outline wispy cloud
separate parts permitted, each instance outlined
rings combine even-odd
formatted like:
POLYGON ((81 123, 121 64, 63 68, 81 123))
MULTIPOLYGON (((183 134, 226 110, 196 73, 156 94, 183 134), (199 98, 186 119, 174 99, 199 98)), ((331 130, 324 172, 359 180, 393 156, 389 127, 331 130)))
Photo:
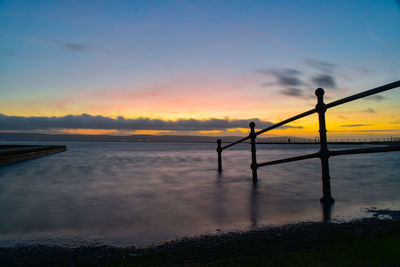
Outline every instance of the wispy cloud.
MULTIPOLYGON (((273 124, 270 122, 262 121, 256 118, 245 120, 231 119, 220 119, 212 118, 204 120, 188 119, 180 119, 175 121, 167 120, 143 118, 133 119, 127 119, 123 117, 119 117, 115 119, 102 116, 93 116, 88 114, 76 115, 69 115, 61 117, 32 117, 10 116, 0 114, 0 130, 43 130, 66 129, 104 129, 127 130, 159 130, 182 131, 199 131, 222 130, 238 128, 248 128, 249 121, 255 121, 257 129, 265 128, 273 124)), ((300 126, 287 126, 284 128, 303 128, 300 126)))
POLYGON ((313 83, 317 86, 319 87, 330 88, 336 88, 336 83, 335 79, 332 75, 326 74, 320 74, 311 78, 313 83))
POLYGON ((297 88, 287 88, 280 91, 283 95, 285 95, 299 97, 304 95, 302 90, 297 88))
MULTIPOLYGON (((386 130, 380 129, 374 129, 370 130, 351 130, 351 132, 369 132, 367 133, 372 132, 400 132, 400 130, 396 129, 384 129, 386 130)), ((349 132, 347 131, 332 131, 332 130, 329 132, 337 132, 335 133, 342 132, 349 132)))
POLYGON ((276 70, 258 70, 255 72, 262 74, 271 75, 275 78, 275 82, 270 84, 277 84, 283 86, 297 86, 302 85, 304 84, 300 77, 302 73, 298 70, 294 69, 278 69, 276 70))
POLYGON ((49 40, 31 37, 24 36, 20 36, 2 35, 9 38, 13 38, 19 40, 32 43, 41 44, 50 46, 54 46, 61 47, 68 50, 78 52, 89 51, 90 49, 88 46, 80 43, 72 42, 66 42, 54 40, 49 40))
POLYGON ((275 86, 279 86, 282 88, 279 92, 283 95, 304 99, 308 99, 310 95, 310 88, 321 87, 327 89, 338 89, 336 78, 335 70, 338 66, 336 64, 312 58, 308 58, 304 60, 305 65, 311 67, 319 72, 319 73, 310 76, 300 70, 292 68, 276 69, 262 69, 255 72, 265 75, 268 80, 262 83, 261 86, 266 87, 275 86))
POLYGON ((336 64, 328 62, 313 58, 306 58, 304 61, 306 64, 307 65, 319 71, 326 73, 332 73, 337 66, 336 64))
POLYGON ((371 95, 373 96, 365 97, 364 100, 374 101, 378 102, 383 100, 386 98, 381 95, 371 95))
POLYGON ((362 112, 369 113, 376 113, 376 111, 375 110, 371 108, 366 108, 368 109, 362 110, 362 112))
POLYGON ((295 97, 304 97, 304 92, 300 87, 304 85, 302 78, 302 72, 296 69, 279 69, 275 70, 258 70, 257 73, 271 76, 275 80, 273 81, 264 82, 261 86, 268 87, 273 85, 277 85, 284 88, 279 92, 284 95, 295 97))
POLYGON ((88 47, 84 45, 75 43, 68 43, 58 42, 59 45, 67 49, 74 51, 87 51, 88 49, 88 47))
POLYGON ((381 45, 385 47, 387 46, 386 42, 381 38, 374 32, 371 29, 367 29, 367 32, 371 39, 372 39, 381 45))
POLYGON ((370 126, 373 124, 349 124, 347 125, 342 125, 339 127, 361 127, 366 126, 370 126))

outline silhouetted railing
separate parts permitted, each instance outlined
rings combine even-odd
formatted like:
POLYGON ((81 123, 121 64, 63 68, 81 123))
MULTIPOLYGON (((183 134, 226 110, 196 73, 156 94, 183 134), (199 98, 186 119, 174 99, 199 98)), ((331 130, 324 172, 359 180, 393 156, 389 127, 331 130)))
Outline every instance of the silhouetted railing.
POLYGON ((328 150, 327 143, 325 116, 327 109, 334 107, 359 99, 389 90, 400 87, 400 80, 392 83, 388 84, 347 97, 341 99, 327 104, 324 103, 323 99, 324 91, 322 88, 318 88, 315 92, 317 99, 317 103, 315 108, 270 126, 257 132, 255 130, 255 122, 249 122, 250 131, 249 135, 237 141, 222 147, 222 139, 217 139, 218 167, 218 171, 222 173, 222 152, 223 150, 250 139, 251 151, 251 165, 253 182, 257 182, 258 177, 257 170, 260 167, 313 158, 320 158, 321 162, 323 194, 321 201, 325 203, 333 203, 334 201, 331 195, 329 165, 328 159, 332 156, 367 153, 385 152, 396 151, 400 151, 400 146, 380 147, 344 150, 332 151, 328 150), (261 163, 257 163, 256 150, 256 137, 261 134, 307 116, 314 114, 314 113, 318 113, 319 123, 319 139, 320 149, 318 152, 306 155, 287 158, 261 163))

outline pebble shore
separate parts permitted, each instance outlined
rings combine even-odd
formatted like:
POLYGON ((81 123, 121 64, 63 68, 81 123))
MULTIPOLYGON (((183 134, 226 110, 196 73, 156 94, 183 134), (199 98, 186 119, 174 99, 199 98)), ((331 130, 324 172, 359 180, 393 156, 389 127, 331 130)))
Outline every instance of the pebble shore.
MULTIPOLYGON (((371 210, 375 216, 344 223, 304 223, 274 227, 263 228, 242 232, 236 232, 179 239, 155 246, 145 248, 127 247, 118 247, 102 245, 75 247, 47 246, 39 245, 29 246, 21 245, 5 248, 0 248, 0 266, 126 266, 183 265, 187 266, 194 265, 246 265, 250 262, 254 265, 260 265, 266 259, 271 259, 270 265, 274 266, 274 259, 284 259, 289 255, 295 255, 299 251, 317 251, 341 244, 351 244, 355 242, 369 243, 389 238, 391 242, 395 244, 395 249, 400 249, 400 211, 382 210, 371 210)), ((388 258, 397 262, 397 258, 393 259, 388 258)))

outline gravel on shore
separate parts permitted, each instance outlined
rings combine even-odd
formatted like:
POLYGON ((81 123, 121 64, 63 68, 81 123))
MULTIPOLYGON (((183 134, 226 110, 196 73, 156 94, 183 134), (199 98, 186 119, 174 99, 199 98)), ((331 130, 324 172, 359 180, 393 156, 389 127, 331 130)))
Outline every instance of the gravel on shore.
POLYGON ((244 265, 265 266, 291 265, 295 266, 302 265, 320 266, 327 264, 333 266, 343 265, 362 266, 366 265, 373 266, 381 265, 390 266, 400 265, 400 211, 384 210, 371 210, 375 216, 344 223, 331 223, 327 222, 313 223, 303 223, 274 227, 261 228, 244 232, 236 232, 179 239, 155 246, 144 248, 97 245, 74 247, 35 245, 19 245, 11 247, 0 248, 0 266, 116 266, 197 265, 240 266, 244 265))

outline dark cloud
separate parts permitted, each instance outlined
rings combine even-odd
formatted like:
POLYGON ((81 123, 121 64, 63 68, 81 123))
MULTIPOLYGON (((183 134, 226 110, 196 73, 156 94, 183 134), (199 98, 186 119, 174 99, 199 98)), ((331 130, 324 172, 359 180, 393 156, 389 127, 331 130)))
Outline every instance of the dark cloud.
POLYGON ((303 96, 303 91, 301 89, 295 88, 286 88, 286 89, 279 91, 284 95, 293 96, 298 97, 303 96))
POLYGON ((334 77, 328 74, 320 74, 318 75, 311 78, 311 79, 314 84, 319 87, 328 88, 336 88, 336 84, 335 79, 334 77))
POLYGON ((360 127, 367 126, 371 126, 371 124, 350 124, 348 125, 341 125, 341 127, 360 127))
POLYGON ((335 72, 336 64, 327 62, 311 58, 309 58, 304 60, 306 64, 319 71, 319 73, 311 77, 299 70, 290 68, 285 69, 265 70, 258 70, 257 73, 268 75, 272 80, 267 81, 262 83, 261 86, 265 87, 269 87, 273 85, 278 85, 282 87, 280 93, 283 95, 306 99, 308 98, 307 93, 311 87, 322 87, 326 89, 336 89, 337 85, 335 72))
POLYGON ((363 98, 366 100, 377 101, 377 102, 381 101, 385 99, 386 98, 381 95, 373 95, 371 96, 363 98))
POLYGON ((305 85, 301 78, 302 72, 298 70, 294 69, 280 69, 278 70, 258 70, 257 73, 273 76, 275 79, 275 81, 268 81, 261 84, 264 87, 268 87, 274 85, 278 85, 282 87, 281 94, 294 97, 299 97, 304 98, 303 91, 300 87, 305 85))
POLYGON ((271 75, 275 77, 277 82, 273 83, 267 82, 266 85, 271 85, 278 84, 282 86, 296 86, 303 85, 303 83, 300 77, 298 77, 302 74, 299 70, 293 69, 282 69, 278 70, 257 70, 256 72, 260 74, 271 75))
MULTIPOLYGON (((102 116, 94 116, 86 114, 78 115, 69 115, 61 117, 31 117, 9 116, 0 114, 0 130, 41 130, 64 129, 106 129, 129 130, 161 130, 184 131, 219 130, 224 130, 234 128, 248 128, 249 121, 255 121, 257 129, 265 128, 273 124, 269 122, 262 121, 256 118, 247 120, 240 120, 218 119, 213 118, 205 120, 186 119, 182 119, 175 121, 169 121, 157 119, 140 118, 136 119, 127 119, 120 117, 114 119, 102 116)), ((300 126, 287 126, 284 128, 303 128, 300 126)))
POLYGON ((304 60, 307 65, 313 68, 326 73, 331 73, 337 66, 336 64, 328 62, 323 61, 318 59, 312 58, 308 58, 304 60))
MULTIPOLYGON (((389 132, 398 131, 397 129, 385 130, 378 129, 375 129, 371 130, 351 130, 351 132, 389 132)), ((330 132, 349 132, 347 131, 331 131, 333 130, 329 131, 330 132)))
POLYGON ((272 74, 276 76, 277 79, 279 84, 283 86, 299 86, 304 84, 298 76, 302 73, 300 71, 293 69, 285 69, 281 71, 275 71, 271 72, 272 74))
POLYGON ((60 43, 61 46, 70 50, 77 51, 87 51, 88 49, 88 47, 84 45, 75 43, 60 43))

